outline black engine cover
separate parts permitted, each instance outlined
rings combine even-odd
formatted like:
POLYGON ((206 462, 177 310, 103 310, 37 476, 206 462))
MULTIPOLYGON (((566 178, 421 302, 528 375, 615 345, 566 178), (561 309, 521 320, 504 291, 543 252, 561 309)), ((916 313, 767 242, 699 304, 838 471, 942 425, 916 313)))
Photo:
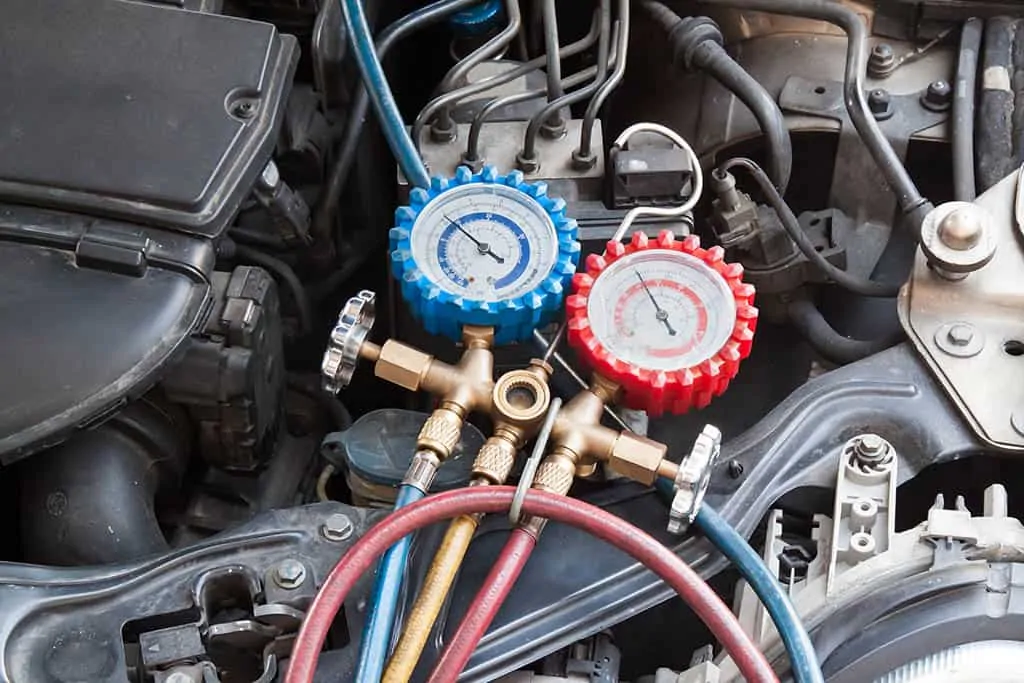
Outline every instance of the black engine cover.
POLYGON ((120 0, 6 0, 0 30, 0 87, 6 94, 0 107, 0 396, 0 463, 6 464, 99 422, 154 385, 209 313, 214 252, 211 240, 226 228, 272 154, 298 54, 297 42, 269 24, 120 0))
POLYGON ((0 91, 6 93, 0 111, 0 198, 99 214, 213 236, 231 219, 271 154, 298 53, 295 38, 278 34, 274 26, 242 19, 119 0, 5 0, 0 28, 0 91))

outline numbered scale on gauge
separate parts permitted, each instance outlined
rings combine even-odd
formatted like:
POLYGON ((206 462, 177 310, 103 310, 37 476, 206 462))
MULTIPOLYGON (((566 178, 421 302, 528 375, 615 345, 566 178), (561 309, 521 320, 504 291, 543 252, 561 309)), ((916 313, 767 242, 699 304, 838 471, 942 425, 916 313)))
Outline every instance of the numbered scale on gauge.
POLYGON ((400 280, 404 297, 429 331, 458 338, 462 324, 494 326, 498 343, 527 339, 534 328, 552 320, 560 305, 579 258, 575 223, 564 215, 564 202, 547 196, 545 185, 525 183, 519 172, 500 177, 490 168, 475 176, 462 169, 452 181, 436 180, 430 191, 414 190, 409 206, 397 211, 398 226, 391 231, 392 262, 396 277, 400 280))
POLYGON ((723 391, 738 369, 740 360, 749 354, 757 313, 753 305, 753 287, 742 282, 742 267, 724 262, 721 248, 701 249, 695 236, 679 241, 665 231, 654 242, 638 232, 629 245, 610 243, 604 255, 588 258, 587 271, 574 280, 574 294, 568 300, 569 340, 583 360, 604 376, 622 385, 625 405, 657 414, 683 412, 691 407, 701 407, 723 391))

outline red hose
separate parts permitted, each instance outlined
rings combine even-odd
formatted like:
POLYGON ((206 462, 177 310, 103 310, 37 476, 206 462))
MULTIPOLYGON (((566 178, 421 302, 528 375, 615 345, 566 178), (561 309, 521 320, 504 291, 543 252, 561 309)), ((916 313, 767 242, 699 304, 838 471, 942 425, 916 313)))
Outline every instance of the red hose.
POLYGON ((537 542, 532 534, 520 528, 516 528, 512 532, 507 542, 470 606, 463 620, 442 653, 429 678, 427 683, 446 683, 457 679, 501 607, 526 564, 537 542))
MULTIPOLYGON (((624 551, 666 581, 695 612, 723 645, 749 683, 779 683, 765 658, 718 596, 677 556, 656 540, 627 522, 601 509, 571 498, 532 490, 526 496, 522 511, 527 514, 546 518, 582 529, 624 551)), ((492 486, 460 489, 431 496, 394 512, 372 528, 344 555, 328 576, 310 607, 293 647, 285 683, 312 683, 317 661, 328 631, 346 597, 360 578, 384 551, 403 537, 429 525, 465 514, 491 514, 509 510, 515 491, 513 487, 492 486)))

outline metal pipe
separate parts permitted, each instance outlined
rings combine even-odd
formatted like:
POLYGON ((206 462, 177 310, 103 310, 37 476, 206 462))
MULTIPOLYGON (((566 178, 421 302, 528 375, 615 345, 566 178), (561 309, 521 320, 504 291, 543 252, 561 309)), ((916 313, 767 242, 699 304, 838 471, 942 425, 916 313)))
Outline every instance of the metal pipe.
MULTIPOLYGON (((348 118, 341 147, 330 170, 327 182, 321 192, 321 199, 316 209, 311 229, 314 240, 320 245, 333 245, 332 230, 341 194, 351 169, 363 130, 369 105, 369 97, 366 88, 360 85, 348 118)), ((475 5, 480 0, 439 0, 409 14, 388 26, 377 38, 375 50, 379 61, 383 62, 391 48, 401 40, 419 30, 434 24, 460 11, 475 5)))
POLYGON ((952 150, 954 198, 959 201, 972 202, 976 196, 976 188, 974 164, 974 133, 976 82, 979 54, 982 42, 983 22, 978 18, 970 18, 964 22, 961 35, 959 54, 953 92, 951 143, 952 150))
POLYGON ((609 60, 611 24, 611 7, 610 0, 601 0, 600 6, 601 26, 599 37, 597 77, 590 85, 551 102, 530 120, 524 139, 524 147, 519 156, 520 166, 527 166, 535 161, 536 149, 536 138, 544 121, 548 119, 552 112, 584 100, 594 94, 604 80, 607 73, 609 60))
POLYGON ((589 163, 594 157, 592 153, 592 139, 595 122, 599 111, 612 91, 616 89, 623 79, 626 67, 630 30, 630 0, 619 0, 618 19, 620 26, 620 31, 618 43, 618 52, 620 56, 610 77, 601 85, 586 109, 582 126, 580 140, 580 146, 575 157, 579 163, 589 163))
MULTIPOLYGON (((561 60, 559 50, 559 34, 556 7, 556 0, 542 0, 542 8, 545 48, 545 54, 547 58, 547 94, 549 102, 557 99, 564 95, 561 72, 561 60)), ((562 128, 564 124, 557 110, 547 121, 548 126, 554 128, 562 128)))
MULTIPOLYGON (((440 93, 445 93, 450 91, 469 74, 472 69, 484 61, 501 53, 512 41, 519 32, 522 24, 519 0, 506 0, 507 25, 497 34, 476 50, 468 55, 449 70, 439 87, 440 93)), ((453 125, 450 108, 446 106, 439 111, 435 126, 438 130, 451 130, 453 125)))
MULTIPOLYGON (((492 76, 443 94, 433 99, 419 112, 412 126, 412 138, 418 149, 424 126, 432 117, 444 107, 450 106, 463 99, 473 96, 521 77, 543 66, 546 60, 546 56, 539 56, 503 73, 492 76)), ((582 43, 586 38, 561 51, 563 57, 568 56, 567 50, 582 43)), ((587 48, 583 47, 579 51, 587 48)))
MULTIPOLYGON (((463 158, 465 162, 472 165, 479 162, 479 140, 484 123, 495 112, 504 107, 534 99, 543 95, 545 90, 535 90, 524 93, 519 93, 500 98, 496 98, 485 104, 473 119, 467 139, 467 148, 463 158)), ((581 40, 567 47, 560 52, 563 57, 572 56, 589 48, 596 42, 599 30, 597 14, 590 33, 581 40)), ((573 88, 594 77, 599 68, 595 65, 571 75, 562 81, 561 85, 565 89, 573 88)), ((610 62, 614 63, 615 56, 613 52, 610 62)))
POLYGON ((864 84, 867 56, 866 43, 867 31, 861 16, 844 5, 826 0, 699 0, 710 5, 738 8, 825 21, 843 30, 848 35, 848 43, 844 79, 844 99, 846 108, 853 124, 897 198, 902 213, 917 235, 924 216, 934 207, 920 192, 870 111, 866 100, 864 84))

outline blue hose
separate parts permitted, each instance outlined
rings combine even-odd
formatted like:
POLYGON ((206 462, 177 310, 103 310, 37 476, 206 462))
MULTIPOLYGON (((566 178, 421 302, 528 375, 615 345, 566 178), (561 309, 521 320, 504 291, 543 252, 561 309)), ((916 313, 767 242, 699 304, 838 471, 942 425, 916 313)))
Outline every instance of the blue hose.
MULTIPOLYGON (((776 578, 744 538, 713 509, 707 503, 703 503, 695 519, 695 524, 719 551, 733 563, 764 605, 780 635, 789 657, 794 677, 797 683, 825 683, 813 644, 808 634, 788 597, 783 591, 776 578)), ((673 486, 668 480, 660 479, 654 484, 659 493, 670 501, 674 494, 673 486)))
MULTIPOLYGON (((386 551, 379 564, 372 597, 367 607, 367 619, 364 628, 355 679, 356 683, 379 683, 385 668, 410 548, 412 536, 406 536, 386 551)), ((404 484, 400 486, 394 510, 399 509, 425 497, 425 493, 416 487, 404 484)))
POLYGON ((362 0, 339 0, 345 25, 364 84, 379 118, 384 135, 403 173, 412 185, 424 188, 429 187, 430 178, 407 130, 376 53, 374 42, 362 6, 362 0))

